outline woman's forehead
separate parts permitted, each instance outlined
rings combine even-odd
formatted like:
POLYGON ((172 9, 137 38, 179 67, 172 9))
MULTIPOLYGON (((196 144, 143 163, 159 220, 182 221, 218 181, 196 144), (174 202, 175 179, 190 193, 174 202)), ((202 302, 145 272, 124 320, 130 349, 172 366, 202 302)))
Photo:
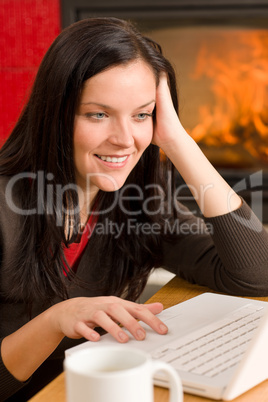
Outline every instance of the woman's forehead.
MULTIPOLYGON (((142 61, 135 62, 124 65, 115 66, 100 73, 92 77, 85 81, 80 102, 83 104, 89 103, 93 101, 106 104, 105 98, 111 98, 114 96, 120 97, 127 93, 134 95, 140 99, 149 95, 149 93, 154 100, 156 88, 156 82, 155 75, 149 65, 142 61)), ((144 103, 150 102, 147 99, 144 103)))

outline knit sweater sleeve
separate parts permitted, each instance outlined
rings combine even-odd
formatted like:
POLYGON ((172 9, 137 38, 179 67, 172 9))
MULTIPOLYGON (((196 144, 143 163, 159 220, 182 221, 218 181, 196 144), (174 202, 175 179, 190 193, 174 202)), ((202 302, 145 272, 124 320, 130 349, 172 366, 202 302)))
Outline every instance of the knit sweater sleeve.
POLYGON ((249 206, 243 201, 242 206, 237 210, 228 214, 203 220, 190 215, 179 227, 184 227, 176 237, 172 235, 172 240, 163 242, 163 267, 192 283, 197 283, 225 293, 247 296, 268 296, 268 234, 249 206))
MULTIPOLYGON (((0 303, 0 402, 5 400, 25 386, 29 382, 20 382, 10 373, 3 362, 1 353, 2 347, 2 342, 5 336, 10 332, 9 328, 6 324, 7 313, 4 308, 6 302, 3 295, 4 293, 3 284, 9 272, 3 270, 3 266, 6 260, 8 252, 7 251, 7 244, 11 243, 11 239, 14 234, 12 231, 13 227, 13 220, 11 214, 6 206, 5 191, 6 179, 2 177, 0 179, 0 296, 1 294, 0 303)), ((9 317, 13 317, 13 312, 9 310, 9 317)), ((18 316, 14 316, 14 320, 18 319, 18 316)))

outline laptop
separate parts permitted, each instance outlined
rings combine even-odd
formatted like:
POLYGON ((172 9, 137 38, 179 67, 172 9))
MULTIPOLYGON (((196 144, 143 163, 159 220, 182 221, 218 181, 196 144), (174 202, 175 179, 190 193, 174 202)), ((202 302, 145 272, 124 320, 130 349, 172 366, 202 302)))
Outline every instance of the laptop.
MULTIPOLYGON (((130 333, 129 343, 121 344, 122 348, 131 346, 146 351, 155 359, 161 360, 173 366, 177 371, 182 381, 184 392, 214 399, 231 400, 268 378, 268 303, 261 301, 212 293, 205 293, 165 310, 157 316, 169 327, 168 335, 158 335, 147 324, 141 323, 147 333, 146 340, 137 342, 130 333)), ((79 350, 96 346, 95 342, 86 342, 66 351, 67 356, 79 350)), ((154 380, 156 385, 168 387, 168 381, 163 372, 158 372, 154 380)), ((109 333, 101 337, 100 345, 119 344, 109 333)))

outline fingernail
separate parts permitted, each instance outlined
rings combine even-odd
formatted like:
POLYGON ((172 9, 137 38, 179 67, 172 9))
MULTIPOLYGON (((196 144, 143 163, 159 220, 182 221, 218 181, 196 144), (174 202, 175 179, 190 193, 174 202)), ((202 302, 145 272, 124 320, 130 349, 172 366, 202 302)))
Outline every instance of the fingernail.
POLYGON ((119 337, 121 341, 127 341, 128 340, 128 336, 122 331, 121 330, 118 334, 118 338, 119 337))
POLYGON ((143 329, 138 329, 136 332, 137 338, 141 340, 145 338, 145 331, 141 330, 143 329))
POLYGON ((93 340, 97 340, 99 338, 99 334, 95 333, 91 333, 91 339, 93 340))
POLYGON ((163 324, 160 324, 159 329, 160 327, 161 332, 165 332, 165 334, 168 330, 167 326, 163 324))

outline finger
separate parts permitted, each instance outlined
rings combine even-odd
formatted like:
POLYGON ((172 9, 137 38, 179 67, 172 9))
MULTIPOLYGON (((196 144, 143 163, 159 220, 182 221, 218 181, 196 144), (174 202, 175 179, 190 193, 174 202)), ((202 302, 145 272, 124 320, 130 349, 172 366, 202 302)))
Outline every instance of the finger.
POLYGON ((161 84, 167 82, 168 82, 168 76, 166 72, 165 71, 161 71, 163 72, 160 72, 159 77, 159 84, 161 84))
POLYGON ((131 313, 129 313, 125 307, 123 305, 119 304, 112 304, 107 307, 106 313, 107 312, 111 318, 117 317, 116 318, 137 340, 141 340, 145 339, 146 335, 145 331, 131 313))
POLYGON ((163 311, 163 307, 162 303, 139 304, 132 302, 125 301, 124 305, 128 312, 134 317, 144 322, 157 332, 161 334, 166 334, 168 331, 168 327, 157 317, 155 317, 155 314, 158 314, 163 311))
MULTIPOLYGON (((123 331, 115 321, 120 321, 117 317, 113 317, 111 318, 108 314, 107 316, 107 311, 100 310, 94 313, 94 321, 97 325, 101 327, 107 332, 111 334, 118 342, 123 343, 127 342, 129 339, 128 335, 123 331)), ((108 305, 106 309, 107 310, 110 305, 108 305)), ((118 303, 117 306, 121 306, 118 303)))
POLYGON ((143 306, 150 310, 153 314, 158 314, 162 312, 163 310, 163 304, 158 302, 154 303, 152 303, 146 304, 143 306))
POLYGON ((161 334, 166 334, 168 331, 168 327, 156 316, 154 314, 151 310, 150 312, 150 307, 154 310, 157 308, 159 312, 163 310, 159 310, 160 306, 146 305, 136 305, 134 309, 130 312, 134 317, 144 322, 158 333, 161 334))
POLYGON ((163 311, 163 304, 159 302, 150 303, 146 304, 140 304, 136 302, 128 301, 123 299, 119 299, 119 301, 114 301, 118 303, 118 302, 127 308, 131 308, 131 307, 135 308, 135 307, 139 306, 143 308, 149 309, 153 314, 158 314, 163 311))
POLYGON ((79 321, 75 326, 75 331, 81 336, 88 340, 96 342, 97 341, 100 339, 100 335, 86 324, 83 322, 79 321))
POLYGON ((158 108, 158 112, 160 107, 166 106, 166 105, 168 101, 168 106, 171 101, 172 104, 172 99, 170 89, 168 83, 168 79, 166 75, 165 74, 160 77, 159 84, 156 91, 156 111, 158 108))

